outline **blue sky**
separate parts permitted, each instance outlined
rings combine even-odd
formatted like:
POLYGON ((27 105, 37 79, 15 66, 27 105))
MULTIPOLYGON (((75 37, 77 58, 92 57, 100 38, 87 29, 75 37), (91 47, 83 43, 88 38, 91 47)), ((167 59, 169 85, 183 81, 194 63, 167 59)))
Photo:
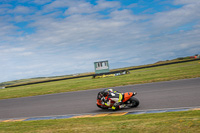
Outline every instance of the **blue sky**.
POLYGON ((134 66, 152 63, 163 60, 167 60, 196 54, 200 54, 200 0, 107 0, 18 0, 0 0, 0 65, 0 82, 9 81, 18 79, 38 77, 49 76, 63 75, 88 72, 94 72, 93 62, 104 60, 108 60, 111 69, 123 67, 134 66))

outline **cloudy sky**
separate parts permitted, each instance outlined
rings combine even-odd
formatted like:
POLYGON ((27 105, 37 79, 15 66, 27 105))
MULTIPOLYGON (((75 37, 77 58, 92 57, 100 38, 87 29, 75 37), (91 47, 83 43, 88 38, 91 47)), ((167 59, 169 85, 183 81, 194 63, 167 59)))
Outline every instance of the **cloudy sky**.
POLYGON ((141 65, 146 64, 153 63, 161 60, 165 60, 197 54, 200 54, 200 0, 107 0, 0 0, 0 82, 26 78, 30 78, 44 76, 52 76, 88 72, 94 72, 93 62, 104 60, 108 60, 111 69, 116 68, 141 65))

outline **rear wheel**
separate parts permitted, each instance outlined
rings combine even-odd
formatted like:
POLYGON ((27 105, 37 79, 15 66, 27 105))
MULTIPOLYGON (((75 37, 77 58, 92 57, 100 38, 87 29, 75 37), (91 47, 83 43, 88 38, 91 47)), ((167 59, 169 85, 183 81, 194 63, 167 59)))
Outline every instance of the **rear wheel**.
POLYGON ((137 98, 133 97, 132 97, 127 101, 129 101, 128 106, 131 107, 137 107, 139 104, 139 100, 137 98))

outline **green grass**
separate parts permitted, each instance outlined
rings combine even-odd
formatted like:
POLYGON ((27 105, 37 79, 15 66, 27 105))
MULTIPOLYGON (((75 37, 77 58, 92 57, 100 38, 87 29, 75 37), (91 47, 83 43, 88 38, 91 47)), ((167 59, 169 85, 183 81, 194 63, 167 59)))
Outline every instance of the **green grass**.
POLYGON ((86 90, 91 89, 104 88, 117 86, 130 85, 146 83, 162 81, 176 80, 180 79, 193 78, 200 77, 200 65, 199 61, 193 61, 191 62, 181 63, 169 65, 150 68, 136 70, 130 71, 131 73, 126 75, 111 77, 102 78, 96 79, 92 79, 92 77, 89 77, 74 79, 57 81, 37 84, 14 87, 4 89, 0 89, 0 99, 4 99, 22 97, 39 95, 56 93, 74 91, 86 90))
POLYGON ((41 133, 52 133, 56 132, 72 133, 78 133, 82 132, 87 133, 123 133, 121 132, 130 133, 180 133, 196 133, 200 132, 200 111, 196 109, 196 111, 174 112, 167 113, 147 114, 134 115, 116 116, 88 118, 72 118, 68 119, 48 120, 33 121, 13 122, 0 123, 0 132, 3 133, 36 133, 34 132, 41 133))
MULTIPOLYGON (((40 82, 47 81, 51 82, 53 80, 61 80, 71 77, 77 77, 81 76, 94 74, 94 72, 91 72, 87 73, 82 73, 75 76, 73 75, 64 75, 60 76, 46 77, 38 77, 26 79, 24 79, 9 81, 0 83, 0 87, 6 87, 4 86, 8 87, 13 86, 13 87, 17 85, 20 85, 32 83, 32 84, 40 82)), ((179 62, 179 63, 187 61, 194 61, 194 59, 192 59, 189 57, 180 57, 182 58, 172 59, 174 60, 159 61, 155 63, 151 64, 142 65, 138 66, 125 67, 125 68, 112 69, 110 70, 111 72, 114 71, 126 70, 130 70, 143 67, 151 67, 157 65, 162 65, 168 63, 174 63, 179 62)))

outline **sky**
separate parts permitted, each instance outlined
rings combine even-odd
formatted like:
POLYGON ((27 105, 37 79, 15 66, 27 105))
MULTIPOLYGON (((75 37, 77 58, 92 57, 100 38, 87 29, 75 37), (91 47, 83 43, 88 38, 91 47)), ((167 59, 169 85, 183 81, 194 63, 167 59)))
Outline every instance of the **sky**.
POLYGON ((108 60, 110 69, 148 64, 164 60, 168 60, 180 57, 193 56, 191 55, 200 54, 200 0, 0 0, 0 82, 29 78, 55 76, 89 72, 94 72, 94 62, 108 60))

